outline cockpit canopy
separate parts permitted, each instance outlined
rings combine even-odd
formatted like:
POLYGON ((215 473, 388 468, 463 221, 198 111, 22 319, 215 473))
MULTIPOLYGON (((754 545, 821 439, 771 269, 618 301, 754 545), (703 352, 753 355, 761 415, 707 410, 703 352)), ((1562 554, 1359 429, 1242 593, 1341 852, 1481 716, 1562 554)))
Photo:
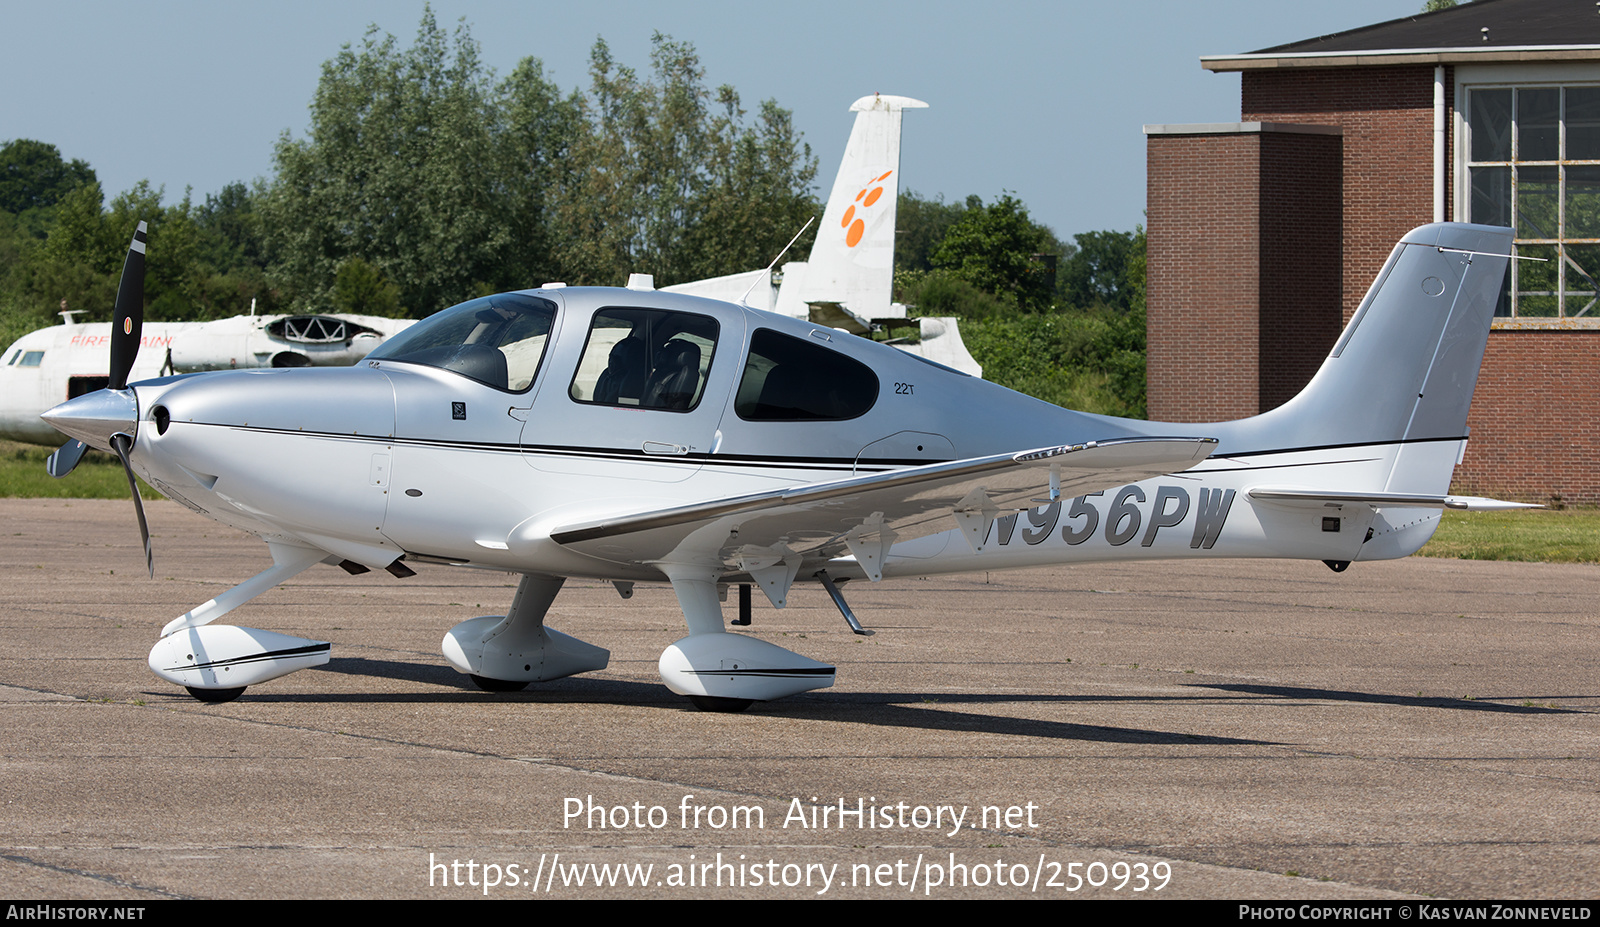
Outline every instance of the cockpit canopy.
POLYGON ((554 303, 544 298, 512 293, 478 298, 439 312, 395 336, 368 355, 368 359, 421 364, 447 370, 507 392, 525 392, 531 387, 546 349, 557 308, 554 303))

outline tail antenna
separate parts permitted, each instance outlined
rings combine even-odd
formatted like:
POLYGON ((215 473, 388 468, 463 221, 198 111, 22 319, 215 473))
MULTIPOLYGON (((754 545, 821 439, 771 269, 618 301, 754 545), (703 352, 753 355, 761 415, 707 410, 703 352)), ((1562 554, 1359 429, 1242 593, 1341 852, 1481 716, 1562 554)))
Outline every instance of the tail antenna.
POLYGON ((758 284, 764 279, 768 278, 773 268, 784 255, 810 226, 817 219, 813 215, 765 269, 753 282, 740 299, 739 304, 749 308, 747 300, 758 284))

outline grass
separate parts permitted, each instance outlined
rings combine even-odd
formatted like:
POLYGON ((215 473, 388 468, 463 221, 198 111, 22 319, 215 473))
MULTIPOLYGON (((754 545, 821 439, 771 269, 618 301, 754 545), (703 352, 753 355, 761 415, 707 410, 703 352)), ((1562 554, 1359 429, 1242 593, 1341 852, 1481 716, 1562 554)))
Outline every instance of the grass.
MULTIPOLYGON (((72 473, 57 481, 45 471, 45 461, 54 449, 8 441, 0 441, 0 498, 71 498, 124 499, 129 497, 127 481, 119 460, 113 454, 92 450, 87 452, 72 473)), ((146 499, 157 499, 162 497, 140 481, 141 496, 146 499)))
POLYGON ((1497 512, 1446 512, 1432 540, 1419 551, 1420 556, 1463 559, 1575 563, 1600 563, 1600 509, 1562 509, 1497 512))
MULTIPOLYGON (((1577 563, 1600 563, 1600 509, 1564 509, 1499 512, 1446 512, 1432 540, 1418 552, 1420 556, 1463 559, 1577 563)), ((0 440, 0 498, 94 498, 125 499, 128 494, 126 479, 114 455, 90 450, 75 470, 65 478, 57 481, 45 472, 45 460, 53 449, 0 440)), ((161 497, 141 481, 141 495, 147 500, 161 497)))

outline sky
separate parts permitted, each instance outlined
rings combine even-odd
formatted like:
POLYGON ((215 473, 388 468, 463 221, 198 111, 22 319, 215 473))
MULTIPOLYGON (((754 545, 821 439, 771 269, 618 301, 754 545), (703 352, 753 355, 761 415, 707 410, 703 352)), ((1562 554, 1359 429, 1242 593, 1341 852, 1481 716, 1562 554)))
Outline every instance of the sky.
MULTIPOLYGON (((524 57, 535 56, 564 91, 587 86, 588 51, 603 36, 619 62, 647 72, 651 36, 658 31, 697 47, 709 86, 735 86, 749 112, 768 97, 790 110, 819 162, 818 197, 830 188, 851 124, 850 103, 873 92, 912 96, 930 105, 904 117, 901 170, 906 189, 951 200, 1013 193, 1062 238, 1091 230, 1129 230, 1143 221, 1145 194, 1144 124, 1238 121, 1240 77, 1202 70, 1199 56, 1245 52, 1414 14, 1423 0, 1194 0, 922 2, 817 0, 800 3, 475 0, 434 0, 438 22, 453 29, 464 17, 485 63, 504 76, 524 57)), ((277 0, 273 3, 73 0, 51 3, 0 0, 0 34, 8 39, 0 63, 0 141, 26 137, 55 144, 66 159, 80 158, 92 165, 109 197, 145 179, 176 202, 190 187, 197 202, 234 181, 271 177, 273 146, 283 132, 304 138, 321 65, 374 26, 410 46, 423 12, 422 0, 277 0)))

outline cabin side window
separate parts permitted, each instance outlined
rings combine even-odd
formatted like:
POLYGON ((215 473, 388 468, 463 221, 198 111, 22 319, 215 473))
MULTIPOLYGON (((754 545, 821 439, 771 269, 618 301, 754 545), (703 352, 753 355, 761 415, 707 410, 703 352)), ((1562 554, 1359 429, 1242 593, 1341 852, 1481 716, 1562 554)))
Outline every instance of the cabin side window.
POLYGON ((584 351, 568 393, 573 400, 583 403, 683 412, 696 408, 702 399, 720 327, 713 318, 690 313, 628 308, 606 308, 595 313, 584 351))
POLYGON ((838 421, 860 417, 872 408, 879 393, 879 380, 870 368, 860 362, 818 344, 767 329, 757 329, 752 337, 749 355, 735 399, 735 412, 746 421, 838 421))

